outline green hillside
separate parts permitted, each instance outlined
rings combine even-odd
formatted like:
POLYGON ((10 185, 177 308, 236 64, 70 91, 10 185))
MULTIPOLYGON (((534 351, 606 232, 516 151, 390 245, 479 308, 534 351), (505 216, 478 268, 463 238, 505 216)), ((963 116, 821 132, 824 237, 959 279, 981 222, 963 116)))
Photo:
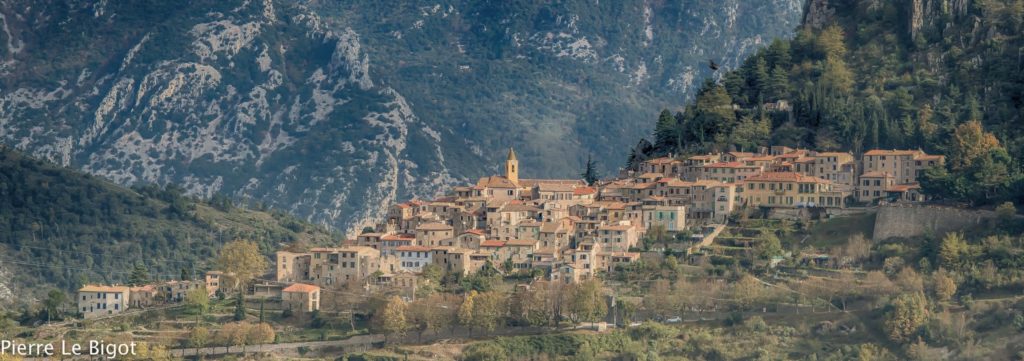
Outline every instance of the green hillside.
POLYGON ((822 150, 847 150, 859 153, 869 149, 919 149, 947 155, 950 173, 938 169, 923 181, 925 190, 941 198, 980 204, 1024 199, 1018 160, 1024 152, 1024 105, 1024 0, 900 2, 852 0, 810 1, 804 23, 792 40, 778 40, 745 60, 740 68, 724 74, 719 82, 706 82, 693 103, 675 115, 666 112, 659 118, 654 141, 633 151, 640 156, 732 149, 750 150, 767 144, 806 147, 822 150), (775 111, 762 105, 785 100, 792 111, 775 111))
POLYGON ((317 244, 333 238, 324 230, 280 212, 238 208, 224 197, 202 200, 184 196, 179 188, 146 186, 127 189, 101 179, 30 158, 10 149, 0 147, 0 228, 0 265, 13 275, 13 285, 50 284, 63 288, 74 288, 86 282, 125 282, 134 264, 146 265, 152 278, 179 278, 183 270, 189 275, 207 270, 209 260, 216 255, 221 244, 237 238, 255 240, 267 254, 284 242, 303 241, 317 244))

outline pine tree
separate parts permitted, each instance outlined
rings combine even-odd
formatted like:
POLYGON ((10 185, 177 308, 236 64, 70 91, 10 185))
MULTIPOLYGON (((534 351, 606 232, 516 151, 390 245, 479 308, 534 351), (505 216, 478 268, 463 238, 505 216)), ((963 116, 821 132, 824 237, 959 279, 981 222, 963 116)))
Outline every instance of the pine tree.
POLYGON ((141 263, 136 263, 129 278, 129 284, 133 286, 140 286, 149 283, 149 276, 148 269, 141 263))
POLYGON ((600 177, 596 170, 596 164, 588 154, 587 163, 586 161, 584 172, 580 174, 584 181, 589 185, 593 185, 600 177))
POLYGON ((676 134, 677 124, 676 120, 670 111, 665 109, 660 113, 655 129, 655 148, 660 151, 667 152, 672 150, 677 143, 675 138, 676 134))
POLYGON ((776 66, 771 72, 769 82, 767 96, 768 100, 773 101, 788 98, 788 95, 791 91, 789 83, 789 74, 785 69, 780 66, 776 66))
POLYGON ((771 81, 767 61, 762 57, 758 57, 754 68, 753 77, 756 94, 759 98, 768 97, 771 92, 771 81))

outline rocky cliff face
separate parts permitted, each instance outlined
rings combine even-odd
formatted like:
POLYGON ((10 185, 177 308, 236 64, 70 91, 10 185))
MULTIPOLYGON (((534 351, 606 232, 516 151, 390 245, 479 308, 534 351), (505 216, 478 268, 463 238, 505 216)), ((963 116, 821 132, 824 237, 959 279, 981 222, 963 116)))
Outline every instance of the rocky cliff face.
POLYGON ((473 1, 388 5, 372 1, 298 3, 270 0, 169 2, 157 1, 112 2, 0 0, 0 141, 37 155, 127 184, 142 182, 181 184, 195 195, 207 196, 219 192, 289 210, 312 221, 351 230, 379 217, 385 204, 414 195, 430 196, 452 184, 494 171, 502 147, 520 146, 526 176, 572 176, 588 153, 602 159, 607 173, 621 164, 627 141, 647 133, 646 122, 663 107, 678 107, 709 71, 702 65, 711 57, 730 67, 770 38, 787 34, 799 16, 800 0, 776 0, 755 5, 735 0, 712 4, 699 1, 572 2, 547 6, 473 1))

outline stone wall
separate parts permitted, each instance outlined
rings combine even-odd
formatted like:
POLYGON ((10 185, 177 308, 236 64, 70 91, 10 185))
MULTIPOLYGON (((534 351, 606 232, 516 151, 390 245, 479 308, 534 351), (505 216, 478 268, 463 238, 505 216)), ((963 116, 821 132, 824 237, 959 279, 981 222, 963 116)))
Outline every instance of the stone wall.
POLYGON ((878 207, 873 236, 873 240, 877 241, 895 237, 911 237, 929 235, 940 235, 949 232, 958 231, 981 224, 987 220, 995 219, 995 213, 991 211, 977 210, 968 210, 950 207, 902 205, 888 205, 878 207))

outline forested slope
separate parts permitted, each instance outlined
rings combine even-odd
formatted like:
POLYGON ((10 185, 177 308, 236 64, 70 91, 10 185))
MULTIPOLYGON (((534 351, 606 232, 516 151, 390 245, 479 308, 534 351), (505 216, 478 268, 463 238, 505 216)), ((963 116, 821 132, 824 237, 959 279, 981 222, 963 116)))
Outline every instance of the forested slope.
POLYGON ((941 198, 976 202, 1019 201, 1024 194, 1018 160, 1024 152, 1024 69, 1024 0, 948 0, 934 1, 810 0, 803 23, 792 40, 778 40, 744 61, 740 68, 724 74, 718 82, 707 81, 692 103, 679 113, 662 112, 653 142, 641 142, 633 151, 635 159, 665 154, 735 149, 748 150, 771 144, 805 147, 821 150, 848 150, 858 154, 869 149, 915 148, 947 155, 949 169, 935 169, 923 182, 925 190, 941 198), (778 101, 784 101, 790 109, 777 110, 778 101))
POLYGON ((207 270, 209 260, 217 254, 220 245, 236 238, 255 240, 268 254, 282 243, 303 240, 314 244, 331 239, 326 231, 280 212, 251 210, 236 207, 225 197, 216 196, 208 202, 184 196, 179 188, 147 186, 127 189, 101 179, 30 158, 7 148, 0 147, 0 246, 0 265, 13 279, 0 281, 9 288, 40 283, 51 283, 63 288, 74 288, 86 282, 125 282, 136 263, 146 266, 153 278, 179 278, 183 270, 189 275, 207 270))

